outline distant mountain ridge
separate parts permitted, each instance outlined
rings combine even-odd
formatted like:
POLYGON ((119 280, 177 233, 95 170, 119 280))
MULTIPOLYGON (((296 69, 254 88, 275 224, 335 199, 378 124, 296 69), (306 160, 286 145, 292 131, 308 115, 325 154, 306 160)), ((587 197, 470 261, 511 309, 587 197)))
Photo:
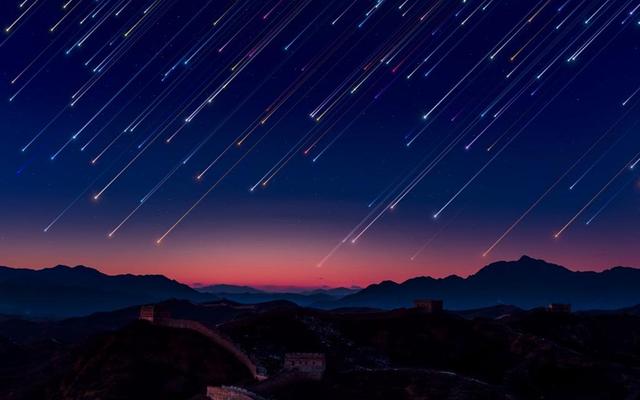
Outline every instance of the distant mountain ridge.
POLYGON ((83 266, 70 267, 59 265, 55 267, 37 270, 0 267, 0 314, 20 315, 38 318, 59 318, 85 315, 99 311, 108 311, 129 306, 162 301, 173 298, 195 301, 214 300, 215 296, 201 293, 183 284, 160 275, 107 275, 95 269, 83 266))
POLYGON ((212 285, 195 285, 192 287, 201 292, 219 294, 245 294, 250 293, 254 294, 263 293, 261 294, 268 293, 274 294, 283 293, 309 295, 324 294, 337 297, 342 297, 359 291, 363 288, 357 286, 347 287, 326 287, 307 289, 294 287, 281 289, 261 288, 244 285, 220 284, 214 284, 212 285))
POLYGON ((526 309, 542 306, 553 302, 570 303, 575 310, 600 309, 605 310, 629 307, 640 303, 640 269, 625 267, 616 267, 600 272, 584 272, 572 271, 564 267, 526 256, 522 256, 518 261, 500 261, 488 265, 466 278, 453 275, 439 279, 428 277, 419 277, 410 279, 402 283, 387 281, 371 285, 357 293, 346 296, 330 305, 323 305, 323 307, 368 307, 389 309, 411 306, 414 299, 423 298, 438 298, 445 300, 445 307, 452 309, 472 309, 492 306, 498 304, 507 304, 526 309))
POLYGON ((220 294, 230 294, 265 293, 265 291, 249 286, 243 285, 217 284, 213 285, 199 286, 195 287, 195 289, 201 292, 207 293, 220 294))
POLYGON ((323 303, 328 303, 338 300, 343 297, 358 292, 361 288, 346 288, 342 287, 336 288, 322 288, 287 292, 273 291, 259 289, 249 286, 244 286, 221 284, 197 287, 196 290, 201 292, 213 294, 219 297, 241 303, 248 303, 252 304, 280 300, 290 301, 302 306, 311 306, 323 303))

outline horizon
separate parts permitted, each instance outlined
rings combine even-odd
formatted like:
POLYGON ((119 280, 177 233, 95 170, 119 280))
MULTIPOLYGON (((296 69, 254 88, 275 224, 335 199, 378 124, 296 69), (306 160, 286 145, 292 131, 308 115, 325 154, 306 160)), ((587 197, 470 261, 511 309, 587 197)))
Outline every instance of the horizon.
POLYGON ((110 275, 131 273, 140 275, 149 274, 160 274, 190 285, 205 284, 228 284, 266 287, 271 286, 281 286, 318 288, 323 286, 334 287, 361 286, 385 280, 402 281, 418 276, 445 277, 452 274, 464 277, 474 273, 483 266, 499 261, 519 259, 523 255, 537 254, 533 258, 541 259, 578 271, 600 271, 617 266, 640 266, 640 257, 634 254, 613 256, 609 253, 602 254, 581 252, 581 257, 553 252, 544 256, 533 252, 514 251, 500 256, 451 257, 447 251, 427 260, 417 262, 409 259, 399 260, 386 254, 382 257, 337 258, 344 263, 319 268, 315 265, 304 264, 304 259, 286 254, 286 263, 279 263, 276 255, 268 265, 257 264, 238 256, 226 265, 213 265, 196 256, 184 257, 180 248, 178 254, 168 253, 161 254, 162 263, 148 257, 134 258, 129 261, 129 256, 115 250, 120 259, 115 260, 110 256, 100 257, 89 255, 81 257, 67 256, 51 259, 48 255, 36 256, 23 252, 17 257, 3 257, 0 264, 18 268, 39 269, 59 265, 82 265, 92 267, 110 275), (191 264, 191 268, 184 269, 185 259, 191 264))
POLYGON ((383 279, 356 284, 348 286, 342 285, 305 285, 277 284, 255 284, 248 281, 240 281, 236 282, 226 281, 196 282, 192 282, 184 281, 168 275, 152 273, 143 273, 137 274, 128 272, 120 273, 110 273, 96 266, 81 264, 70 265, 66 264, 58 264, 46 266, 33 267, 16 266, 0 264, 0 266, 17 269, 24 269, 36 271, 58 267, 65 267, 70 268, 83 267, 92 269, 106 275, 113 276, 131 274, 136 276, 155 275, 160 275, 186 285, 197 290, 209 286, 223 285, 236 286, 244 286, 272 293, 299 293, 312 290, 325 289, 325 290, 341 288, 358 290, 386 281, 391 281, 397 283, 403 283, 409 280, 417 278, 427 278, 442 279, 451 276, 457 276, 465 279, 492 264, 499 262, 515 262, 520 261, 524 258, 527 258, 559 266, 567 269, 573 272, 601 272, 620 267, 627 268, 640 269, 640 268, 633 265, 614 264, 597 269, 579 268, 550 260, 533 256, 526 254, 520 256, 512 259, 496 260, 479 266, 473 271, 465 275, 452 273, 447 275, 435 276, 427 274, 411 276, 399 279, 383 279))

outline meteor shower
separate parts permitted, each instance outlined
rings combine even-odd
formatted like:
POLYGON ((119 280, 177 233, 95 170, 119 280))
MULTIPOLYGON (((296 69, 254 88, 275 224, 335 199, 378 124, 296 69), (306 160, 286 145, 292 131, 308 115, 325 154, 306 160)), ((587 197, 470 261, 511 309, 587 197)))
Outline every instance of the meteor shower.
POLYGON ((438 399, 636 399, 640 390, 640 173, 640 0, 2 0, 0 10, 0 266, 0 326, 0 399, 438 399))

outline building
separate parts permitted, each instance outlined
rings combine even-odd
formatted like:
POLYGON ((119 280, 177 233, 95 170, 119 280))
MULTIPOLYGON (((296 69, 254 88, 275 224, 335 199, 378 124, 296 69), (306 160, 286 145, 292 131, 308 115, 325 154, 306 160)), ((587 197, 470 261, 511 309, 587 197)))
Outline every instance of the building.
POLYGON ((435 313, 443 311, 443 301, 438 299, 418 299, 414 301, 416 308, 424 311, 428 313, 435 313))
POLYGON ((239 387, 231 386, 208 386, 206 393, 206 397, 211 400, 262 400, 261 397, 245 389, 239 387))
POLYGON ((309 378, 319 380, 321 379, 326 369, 326 358, 324 354, 320 353, 286 353, 284 360, 284 370, 301 372, 309 378))
POLYGON ((161 319, 169 319, 171 316, 169 311, 155 305, 144 305, 140 309, 139 319, 148 321, 152 323, 156 322, 161 319))
POLYGON ((547 310, 550 312, 555 313, 570 313, 571 311, 571 304, 553 303, 547 306, 547 310))

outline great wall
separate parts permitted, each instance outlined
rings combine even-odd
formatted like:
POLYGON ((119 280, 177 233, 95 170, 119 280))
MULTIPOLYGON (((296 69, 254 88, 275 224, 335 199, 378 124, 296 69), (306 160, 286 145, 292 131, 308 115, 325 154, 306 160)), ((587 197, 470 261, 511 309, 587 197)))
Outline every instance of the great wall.
POLYGON ((219 332, 206 326, 198 321, 179 319, 172 318, 167 312, 158 312, 154 306, 142 306, 140 312, 140 319, 145 320, 157 325, 180 329, 186 329, 194 331, 204 335, 217 344, 235 356, 237 360, 243 364, 251 373, 256 380, 261 380, 267 379, 265 375, 258 372, 259 370, 255 363, 237 346, 229 339, 225 337, 219 332))

